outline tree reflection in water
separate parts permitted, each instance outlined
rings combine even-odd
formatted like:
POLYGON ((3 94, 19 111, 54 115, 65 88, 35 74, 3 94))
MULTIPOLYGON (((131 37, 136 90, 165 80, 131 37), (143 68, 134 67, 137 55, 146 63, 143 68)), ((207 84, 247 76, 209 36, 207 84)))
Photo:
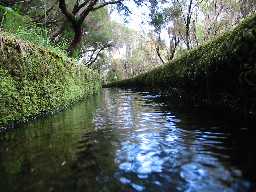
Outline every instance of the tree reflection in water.
POLYGON ((160 101, 159 95, 142 92, 136 92, 113 89, 104 89, 101 95, 90 99, 86 102, 79 103, 69 110, 51 117, 26 124, 19 129, 8 132, 0 137, 0 183, 2 191, 63 191, 110 192, 121 191, 125 192, 144 191, 192 191, 234 191, 238 192, 250 191, 255 184, 255 151, 252 146, 255 142, 253 136, 246 130, 239 131, 235 135, 227 129, 229 125, 217 120, 206 114, 197 115, 192 112, 180 112, 160 101))

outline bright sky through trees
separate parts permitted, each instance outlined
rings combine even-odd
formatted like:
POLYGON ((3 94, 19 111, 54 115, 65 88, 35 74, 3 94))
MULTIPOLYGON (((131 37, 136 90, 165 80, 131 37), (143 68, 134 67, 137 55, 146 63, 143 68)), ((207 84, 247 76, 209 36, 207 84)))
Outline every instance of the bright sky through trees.
MULTIPOLYGON (((110 13, 111 20, 126 26, 129 28, 138 32, 142 35, 144 35, 154 30, 154 28, 153 26, 149 24, 150 19, 149 14, 150 14, 149 7, 145 6, 147 5, 139 6, 139 7, 133 2, 135 1, 129 1, 125 3, 131 12, 131 14, 127 17, 121 14, 115 9, 111 10, 111 15, 110 13)), ((161 33, 162 38, 165 42, 167 45, 169 40, 168 38, 168 34, 167 30, 163 30, 161 33)))
POLYGON ((149 11, 148 7, 144 5, 139 7, 133 2, 135 1, 128 1, 130 2, 126 2, 127 8, 128 6, 131 12, 131 13, 128 17, 122 16, 122 15, 118 13, 118 11, 114 9, 111 14, 111 19, 121 24, 123 24, 125 21, 125 25, 131 29, 145 33, 147 33, 151 30, 153 30, 153 27, 149 25, 148 20, 149 22, 149 16, 148 18, 149 11))

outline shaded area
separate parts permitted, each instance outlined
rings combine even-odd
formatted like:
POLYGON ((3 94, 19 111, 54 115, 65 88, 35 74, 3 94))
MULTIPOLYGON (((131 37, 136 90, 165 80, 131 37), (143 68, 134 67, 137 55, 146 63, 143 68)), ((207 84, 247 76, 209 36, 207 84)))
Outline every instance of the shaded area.
POLYGON ((69 176, 71 171, 70 166, 72 161, 76 159, 77 142, 79 141, 82 134, 92 130, 92 120, 95 108, 99 103, 99 96, 88 98, 88 102, 83 101, 74 105, 74 107, 66 111, 47 118, 22 125, 16 129, 0 135, 0 182, 1 190, 6 191, 65 191, 66 183, 70 182, 67 176, 69 176))
POLYGON ((91 98, 88 102, 81 102, 68 111, 56 115, 47 119, 33 122, 19 129, 11 131, 1 136, 0 147, 0 165, 1 187, 6 191, 136 191, 252 191, 255 185, 255 151, 253 147, 255 143, 252 133, 247 129, 237 127, 235 133, 231 125, 216 119, 206 112, 197 112, 190 110, 178 110, 170 105, 166 105, 157 94, 142 92, 138 93, 116 89, 104 89, 100 97, 91 98))
POLYGON ((105 85, 107 87, 139 87, 153 89, 160 89, 165 91, 166 93, 180 102, 194 105, 209 106, 214 109, 225 110, 227 114, 233 111, 233 115, 241 117, 247 120, 256 120, 256 105, 255 107, 256 85, 255 79, 256 75, 256 65, 255 61, 256 47, 256 14, 246 19, 230 32, 227 32, 215 39, 185 53, 180 57, 171 61, 167 64, 159 67, 149 72, 137 76, 133 78, 115 82, 105 85))

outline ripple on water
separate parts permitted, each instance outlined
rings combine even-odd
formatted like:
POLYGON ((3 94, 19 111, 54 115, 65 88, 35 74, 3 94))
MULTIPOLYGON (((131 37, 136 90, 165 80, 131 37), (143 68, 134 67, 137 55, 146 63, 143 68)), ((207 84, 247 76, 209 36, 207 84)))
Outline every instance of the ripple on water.
POLYGON ((184 165, 181 168, 180 175, 186 182, 186 191, 215 191, 247 191, 249 187, 249 182, 245 181, 238 178, 242 175, 241 174, 237 169, 231 170, 227 170, 223 165, 215 163, 215 166, 209 167, 210 166, 205 166, 199 163, 192 162, 184 165))
MULTIPOLYGON (((36 128, 34 132, 22 134, 14 138, 22 143, 15 142, 12 146, 8 144, 2 145, 0 168, 3 173, 8 170, 15 171, 19 174, 27 168, 30 170, 30 163, 33 168, 41 164, 51 168, 34 169, 43 172, 45 176, 51 175, 65 177, 65 181, 70 181, 72 187, 77 186, 77 191, 83 191, 87 188, 89 192, 102 191, 108 192, 113 191, 146 191, 173 192, 177 191, 198 192, 225 191, 244 192, 249 191, 251 183, 243 176, 244 172, 234 165, 232 159, 232 150, 237 150, 230 145, 230 134, 222 129, 223 125, 201 118, 197 119, 193 113, 180 114, 166 108, 166 104, 152 101, 159 95, 151 95, 145 91, 143 95, 129 91, 115 90, 104 90, 101 103, 93 114, 92 120, 83 118, 88 115, 81 111, 89 109, 80 105, 77 113, 72 113, 55 123, 44 126, 40 129, 36 128), (89 123, 78 131, 77 130, 82 123, 89 123), (53 156, 49 156, 49 150, 55 150, 50 153, 56 155, 57 161, 53 156), (37 155, 39 163, 28 159, 34 159, 37 155), (22 162, 14 166, 10 162, 22 162), (43 141, 49 146, 54 146, 44 148, 43 141), (19 153, 15 154, 16 148, 20 148, 19 153), (76 143, 75 149, 71 147, 72 143, 76 143), (1 169, 9 164, 9 169, 1 169), (54 131, 51 126, 60 128, 54 131), (68 119, 68 125, 62 124, 68 119), (55 134, 49 134, 49 128, 55 134), (30 155, 30 150, 37 153, 30 155), (61 168, 56 172, 57 167, 61 168), (29 141, 29 145, 24 141, 29 141), (58 162, 55 167, 54 162, 58 162), (8 151, 4 148, 8 147, 8 151)), ((37 178, 30 174, 26 174, 26 182, 37 178)), ((58 191, 69 191, 64 182, 60 182, 63 190, 58 191)), ((1 180, 6 176, 0 172, 1 180)), ((6 181, 12 181, 10 175, 6 181)), ((46 190, 32 190, 36 191, 48 191, 46 190)))
POLYGON ((144 186, 132 183, 131 186, 137 191, 142 191, 146 188, 144 186))

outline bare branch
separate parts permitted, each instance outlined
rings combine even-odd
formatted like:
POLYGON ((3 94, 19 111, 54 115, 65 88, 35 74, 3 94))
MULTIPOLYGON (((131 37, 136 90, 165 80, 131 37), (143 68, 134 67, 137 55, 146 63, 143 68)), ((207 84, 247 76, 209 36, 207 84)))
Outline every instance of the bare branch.
POLYGON ((96 62, 101 52, 107 48, 111 46, 111 44, 107 43, 105 44, 99 49, 94 49, 92 55, 90 57, 89 61, 86 62, 85 65, 89 66, 93 64, 95 62, 96 62), (96 54, 96 55, 93 54, 97 53, 96 54))
POLYGON ((92 11, 94 11, 104 7, 108 5, 122 3, 123 0, 120 0, 116 1, 112 1, 103 3, 93 8, 92 11))
POLYGON ((91 0, 85 10, 81 13, 78 23, 81 25, 84 21, 85 19, 88 15, 93 9, 93 7, 97 4, 98 0, 91 0))

